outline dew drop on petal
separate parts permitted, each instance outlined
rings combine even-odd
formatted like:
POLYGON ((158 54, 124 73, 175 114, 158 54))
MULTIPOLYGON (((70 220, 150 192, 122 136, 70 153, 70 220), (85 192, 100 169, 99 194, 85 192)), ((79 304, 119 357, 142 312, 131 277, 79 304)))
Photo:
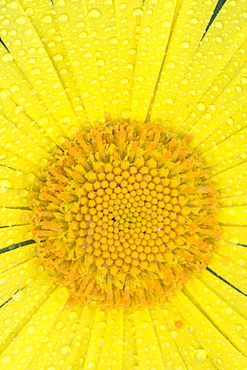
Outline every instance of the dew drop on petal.
POLYGON ((202 349, 198 349, 194 354, 194 357, 197 362, 202 363, 206 361, 207 357, 208 356, 206 351, 202 349))
POLYGON ((99 18, 101 16, 101 12, 97 9, 93 9, 88 13, 89 17, 94 18, 99 18))

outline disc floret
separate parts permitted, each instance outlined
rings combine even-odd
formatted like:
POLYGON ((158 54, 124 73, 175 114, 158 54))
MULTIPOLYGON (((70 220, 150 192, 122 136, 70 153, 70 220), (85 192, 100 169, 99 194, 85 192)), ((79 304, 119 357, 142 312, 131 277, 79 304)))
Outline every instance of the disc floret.
POLYGON ((164 302, 172 296, 194 275, 203 270, 209 262, 219 238, 219 228, 215 218, 218 208, 217 195, 209 178, 209 173, 198 154, 189 147, 186 139, 182 140, 162 127, 152 124, 107 123, 96 129, 89 129, 77 134, 74 140, 66 142, 64 151, 58 148, 54 154, 54 162, 38 174, 35 182, 33 202, 33 232, 38 245, 38 254, 40 261, 58 283, 68 288, 74 300, 83 304, 87 304, 94 300, 100 301, 102 305, 110 307, 137 307, 150 305, 157 301, 164 302))

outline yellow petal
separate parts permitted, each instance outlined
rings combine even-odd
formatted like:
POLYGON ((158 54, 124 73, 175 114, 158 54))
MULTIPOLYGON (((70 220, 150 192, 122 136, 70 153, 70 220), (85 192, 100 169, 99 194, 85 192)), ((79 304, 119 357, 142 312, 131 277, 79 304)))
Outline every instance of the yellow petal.
POLYGON ((10 369, 15 369, 20 362, 25 367, 37 350, 51 328, 57 316, 66 302, 68 296, 64 289, 66 288, 58 287, 40 307, 36 313, 32 316, 28 322, 15 338, 11 342, 7 348, 3 352, 0 356, 0 362, 4 365, 8 365, 10 369))
POLYGON ((246 206, 239 206, 237 207, 225 207, 221 209, 220 213, 217 218, 218 222, 223 224, 224 225, 231 225, 229 226, 235 225, 240 226, 247 225, 247 210, 246 206))
POLYGON ((63 88, 73 109, 79 123, 82 125, 86 119, 83 103, 79 90, 74 80, 70 64, 66 54, 66 46, 62 41, 58 25, 56 21, 56 15, 54 12, 54 6, 51 1, 33 0, 31 5, 29 1, 23 0, 20 1, 39 37, 41 39, 46 51, 50 58, 56 70, 60 81, 54 82, 56 87, 63 88))
POLYGON ((222 236, 221 234, 222 239, 223 239, 233 244, 240 244, 247 245, 247 228, 244 226, 238 226, 240 227, 232 226, 222 226, 221 228, 222 232, 222 236))
POLYGON ((169 353, 171 357, 169 363, 169 364, 173 364, 173 357, 177 356, 177 350, 178 350, 185 364, 186 368, 196 370, 208 370, 215 369, 215 367, 208 356, 205 356, 205 350, 203 350, 200 343, 195 336, 191 326, 187 324, 183 317, 174 306, 171 301, 164 307, 162 307, 152 310, 152 315, 153 321, 157 323, 156 327, 161 336, 161 343, 165 353, 169 353), (171 345, 170 336, 176 346, 173 352, 170 351, 171 345), (168 328, 168 335, 167 333, 168 328))
POLYGON ((141 0, 130 1, 126 0, 115 0, 116 24, 116 33, 118 40, 118 51, 119 55, 118 62, 119 96, 119 110, 121 119, 129 119, 131 112, 132 96, 134 80, 135 64, 137 48, 137 43, 136 41, 139 36, 141 19, 143 19, 137 14, 142 11, 143 1, 141 0))
MULTIPOLYGON (((49 57, 30 20, 20 5, 14 6, 8 5, 11 9, 8 13, 8 22, 2 22, 0 26, 0 35, 4 37, 5 43, 12 56, 26 77, 37 92, 43 103, 48 107, 50 112, 56 120, 63 128, 64 132, 68 133, 75 127, 79 127, 79 124, 74 113, 55 69, 49 57), (27 52, 27 58, 23 57, 27 52)), ((4 5, 0 5, 1 10, 4 5)))
POLYGON ((209 357, 217 369, 221 370, 232 369, 245 369, 247 365, 247 360, 231 343, 207 318, 183 293, 178 293, 175 300, 173 302, 175 307, 177 307, 181 315, 188 325, 190 325, 191 329, 194 333, 195 339, 198 340, 201 345, 201 350, 196 350, 194 355, 198 362, 203 362, 209 357))
MULTIPOLYGON (((83 0, 78 8, 71 2, 54 2, 54 8, 57 14, 57 22, 62 39, 66 48, 66 54, 71 67, 72 72, 83 101, 83 105, 85 108, 85 113, 90 123, 104 120, 104 112, 98 70, 96 63, 96 57, 93 47, 93 39, 91 26, 87 8, 87 2, 83 0)), ((96 8, 96 15, 98 11, 96 8)))
POLYGON ((1 304, 7 301, 17 290, 21 290, 27 283, 27 280, 35 278, 43 269, 37 262, 37 258, 35 257, 14 267, 5 272, 0 275, 1 286, 0 299, 1 304))
POLYGON ((20 190, 4 188, 0 188, 0 207, 11 207, 16 208, 14 207, 20 208, 24 207, 26 208, 30 208, 31 203, 30 201, 30 197, 31 193, 27 190, 24 189, 20 190))
POLYGON ((243 317, 247 320, 246 304, 247 300, 246 296, 240 293, 235 289, 227 284, 222 280, 217 277, 209 271, 205 270, 199 277, 200 280, 214 292, 216 293, 218 297, 219 297, 227 303, 231 305, 231 307, 243 317))
MULTIPOLYGON (((78 324, 74 325, 73 336, 70 347, 71 351, 69 352, 68 348, 65 349, 65 354, 67 351, 67 355, 64 360, 65 361, 64 368, 61 369, 64 370, 70 366, 75 370, 81 370, 82 364, 84 363, 93 325, 94 320, 95 308, 95 304, 93 303, 89 306, 84 306, 78 324)), ((56 332, 60 335, 60 331, 59 330, 63 329, 63 321, 62 324, 59 316, 54 324, 54 328, 56 332)), ((44 350, 46 347, 45 343, 40 349, 37 358, 44 357, 44 350)), ((59 363, 61 354, 57 354, 54 360, 59 363)), ((65 323, 65 326, 69 326, 71 328, 70 322, 69 321, 65 323)), ((99 338, 99 342, 103 345, 103 338, 99 338)), ((53 345, 51 335, 56 334, 52 332, 49 338, 53 345)), ((36 359, 34 359, 32 363, 33 364, 36 359)), ((38 367, 34 367, 35 370, 38 367)))
MULTIPOLYGON (((247 184, 247 161, 245 163, 238 165, 218 174, 212 177, 216 189, 220 191, 222 197, 232 197, 241 195, 246 194, 247 184)), ((237 142, 236 146, 240 145, 237 142)))
MULTIPOLYGON (((50 295, 56 287, 52 286, 52 281, 48 277, 47 273, 45 272, 40 274, 37 279, 28 281, 26 286, 11 297, 10 301, 9 301, 1 307, 0 313, 1 323, 1 328, 0 351, 2 352, 9 344, 12 340, 14 336, 16 336, 29 320, 31 316, 35 315, 37 310, 50 295)), ((34 334, 34 330, 31 326, 28 331, 30 335, 34 334)))
POLYGON ((233 344, 237 350, 245 356, 246 356, 247 352, 246 342, 247 338, 247 321, 243 318, 226 303, 221 299, 213 292, 209 289, 199 280, 195 279, 192 284, 186 287, 185 292, 189 292, 189 296, 193 298, 199 306, 200 310, 207 315, 216 327, 225 337, 229 339, 229 342, 233 344))
MULTIPOLYGON (((186 66, 188 71, 183 74, 181 83, 178 82, 177 86, 171 85, 169 90, 170 94, 167 98, 171 99, 172 103, 172 107, 164 106, 159 112, 161 116, 171 121, 174 129, 178 128, 199 101, 201 97, 207 90, 223 69, 228 61, 233 57, 239 48, 242 48, 242 44, 247 36, 246 5, 244 1, 239 2, 233 1, 225 3, 224 9, 218 14, 216 20, 213 22, 198 48, 190 64, 186 66), (239 22, 239 30, 232 26, 237 18, 239 22), (231 38, 228 37, 231 33, 231 38)), ((175 80, 176 76, 176 72, 171 76, 175 80)), ((166 95, 161 97, 166 101, 166 95)))
POLYGON ((22 247, 23 248, 19 248, 9 251, 8 253, 4 253, 0 254, 0 273, 7 271, 7 270, 11 269, 19 264, 31 259, 35 257, 35 248, 34 244, 30 244, 22 247))
POLYGON ((28 225, 23 225, 25 226, 4 227, 0 228, 1 248, 1 249, 11 245, 26 241, 32 239, 32 235, 30 232, 30 226, 28 225))
POLYGON ((230 260, 229 258, 223 257, 215 253, 213 256, 212 261, 209 265, 209 268, 213 270, 216 274, 220 276, 231 284, 236 288, 243 292, 245 294, 247 294, 247 273, 246 268, 243 267, 238 265, 230 260))
POLYGON ((164 56, 166 52, 168 42, 174 14, 175 0, 155 2, 151 1, 145 2, 145 6, 142 11, 141 9, 135 9, 134 11, 137 15, 142 16, 135 66, 134 86, 133 89, 132 100, 131 119, 134 121, 144 122, 153 98, 153 95, 163 63, 164 56))
POLYGON ((147 367, 154 368, 157 366, 158 369, 166 369, 165 363, 166 364, 175 368, 180 366, 183 370, 186 369, 182 359, 172 338, 172 335, 167 328, 162 328, 163 330, 156 332, 149 310, 145 309, 144 311, 138 311, 133 314, 135 330, 136 344, 138 360, 138 364, 141 370, 145 370, 147 367), (166 343, 168 342, 169 351, 166 350, 166 343), (165 342, 160 338, 166 338, 165 342))
POLYGON ((30 216, 32 215, 32 212, 28 210, 17 209, 7 208, 0 208, 0 226, 8 226, 25 224, 29 224, 30 220, 30 216))
POLYGON ((4 153, 6 149, 18 154, 25 159, 32 162, 37 165, 38 164, 45 165, 49 159, 50 162, 53 158, 41 147, 33 142, 26 134, 17 128, 14 124, 10 122, 2 116, 0 114, 0 123, 1 127, 0 140, 0 144, 1 152, 4 153), (23 149, 26 148, 26 150, 23 149))
POLYGON ((65 362, 67 363, 66 359, 73 349, 71 347, 72 337, 73 339, 77 330, 79 321, 83 307, 78 305, 72 308, 68 308, 60 312, 53 324, 52 329, 48 333, 48 334, 33 358, 29 367, 34 370, 39 369, 52 368, 52 366, 59 367, 65 362))
MULTIPOLYGON (((160 120, 170 126, 175 127, 176 125, 181 123, 181 120, 170 120, 166 123, 166 119, 168 116, 168 112, 172 112, 179 116, 180 110, 173 110, 174 106, 173 104, 176 98, 177 92, 181 89, 178 89, 179 84, 186 85, 185 90, 191 84, 185 76, 187 70, 190 65, 191 60, 197 51, 199 43, 206 28, 208 21, 212 15, 215 4, 210 2, 204 2, 199 0, 195 3, 190 0, 177 3, 175 17, 172 32, 169 43, 167 52, 161 74, 159 78, 157 89, 155 93, 154 102, 151 112, 151 121, 160 120)), ((196 57, 198 58, 200 54, 196 57)))
POLYGON ((23 172, 9 168, 4 166, 0 166, 0 187, 3 188, 27 189, 29 189, 32 184, 34 177, 29 175, 29 176, 24 174, 23 172))

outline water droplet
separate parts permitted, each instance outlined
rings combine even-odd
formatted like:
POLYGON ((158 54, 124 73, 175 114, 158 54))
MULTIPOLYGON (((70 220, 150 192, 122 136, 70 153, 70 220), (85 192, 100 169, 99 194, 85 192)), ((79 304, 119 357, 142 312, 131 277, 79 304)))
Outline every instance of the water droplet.
POLYGON ((148 27, 144 27, 143 30, 145 33, 150 33, 152 31, 151 27, 147 26, 148 27))
POLYGON ((61 354, 66 355, 70 353, 71 352, 71 348, 68 346, 64 346, 63 348, 62 346, 61 353, 61 354))
POLYGON ((14 294, 13 293, 12 299, 16 302, 20 302, 23 298, 24 295, 22 291, 20 289, 19 291, 14 294))
POLYGON ((26 24, 27 21, 25 17, 23 16, 21 16, 16 19, 17 24, 22 25, 26 24))
POLYGON ((112 38, 109 42, 110 44, 114 45, 118 44, 118 39, 116 37, 112 38))
POLYGON ((60 22, 64 22, 68 21, 69 18, 67 14, 63 14, 59 16, 58 19, 60 22))
POLYGON ((202 363, 206 361, 207 357, 207 353, 206 351, 202 349, 198 349, 195 353, 194 356, 195 360, 200 363, 202 363))
POLYGON ((9 188, 11 188, 11 182, 7 180, 0 180, 0 187, 9 188))
POLYGON ((6 364, 7 364, 11 363, 12 359, 11 356, 7 355, 5 356, 1 359, 1 363, 5 365, 6 364))
POLYGON ((100 11, 97 9, 93 9, 88 13, 89 17, 95 18, 99 18, 101 15, 100 11))
POLYGON ((28 353, 32 351, 33 350, 33 346, 29 345, 30 346, 25 346, 25 352, 28 353))
POLYGON ((7 53, 3 55, 2 60, 4 63, 11 62, 15 59, 13 58, 12 54, 8 53, 7 53))
POLYGON ((90 328, 86 326, 87 327, 84 327, 82 331, 85 333, 89 333, 90 332, 90 328))
POLYGON ((17 2, 13 1, 7 5, 8 8, 13 10, 17 10, 19 6, 17 2))
POLYGON ((215 24, 214 24, 217 29, 222 29, 223 27, 223 23, 220 21, 216 21, 215 24))
POLYGON ((98 327, 99 329, 104 328, 106 327, 106 323, 103 321, 98 323, 98 327))
POLYGON ((143 14, 143 13, 142 9, 138 8, 133 11, 133 16, 142 16, 143 14))
POLYGON ((189 42, 185 42, 187 41, 184 42, 181 44, 182 48, 187 49, 191 46, 190 45, 189 42))
POLYGON ((174 330, 172 330, 171 333, 172 338, 177 338, 178 336, 178 332, 174 330))
POLYGON ((136 343, 140 345, 141 344, 143 343, 143 339, 139 338, 140 339, 137 339, 136 343))
POLYGON ((29 326, 27 329, 27 333, 31 335, 33 335, 35 333, 36 329, 34 326, 29 326))
POLYGON ((130 118, 131 113, 130 110, 123 110, 121 114, 122 118, 126 119, 130 118))
POLYGON ((56 293, 57 298, 60 300, 65 300, 69 297, 69 293, 67 289, 64 287, 58 287, 56 293))
POLYGON ((217 43, 221 43, 223 41, 222 37, 219 36, 215 38, 215 40, 217 43))
POLYGON ((51 16, 48 15, 42 18, 42 20, 43 22, 49 24, 53 22, 53 20, 51 16))
POLYGON ((166 65, 166 67, 172 69, 176 67, 176 64, 173 62, 168 62, 166 65))
POLYGON ((88 366, 89 369, 94 369, 95 365, 93 362, 89 362, 87 366, 88 366))
POLYGON ((205 104, 201 102, 199 102, 196 107, 197 107, 197 110, 200 111, 204 111, 206 108, 205 104))
POLYGON ((141 326, 142 329, 146 329, 149 328, 149 323, 147 322, 143 322, 141 326))

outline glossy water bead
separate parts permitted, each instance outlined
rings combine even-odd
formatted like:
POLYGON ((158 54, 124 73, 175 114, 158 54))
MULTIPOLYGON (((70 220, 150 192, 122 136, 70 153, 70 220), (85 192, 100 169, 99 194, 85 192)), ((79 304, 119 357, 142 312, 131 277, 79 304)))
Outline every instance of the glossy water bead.
POLYGON ((73 301, 87 304, 95 300, 108 307, 137 307, 151 305, 156 301, 163 302, 167 300, 187 282, 190 277, 204 269, 209 262, 219 238, 219 228, 215 218, 218 209, 217 194, 209 178, 209 174, 198 154, 188 146, 191 135, 182 140, 174 134, 166 131, 161 125, 146 124, 109 123, 77 133, 74 139, 65 143, 63 150, 58 148, 54 153, 54 161, 37 175, 33 189, 33 233, 38 245, 38 255, 40 262, 50 273, 57 283, 66 286, 70 292, 73 301))

